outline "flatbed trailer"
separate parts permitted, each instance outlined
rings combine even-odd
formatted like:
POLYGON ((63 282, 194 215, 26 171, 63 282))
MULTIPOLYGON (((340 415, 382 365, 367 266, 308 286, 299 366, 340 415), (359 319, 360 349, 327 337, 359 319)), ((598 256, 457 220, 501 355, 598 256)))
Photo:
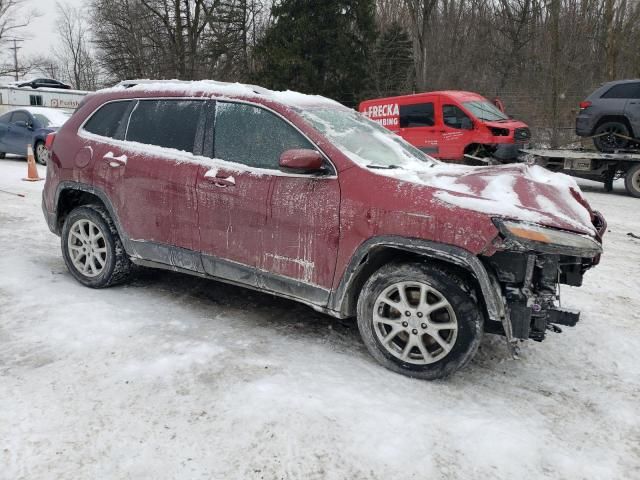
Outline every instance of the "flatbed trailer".
POLYGON ((636 150, 607 153, 586 150, 560 149, 523 149, 522 152, 529 163, 536 164, 555 172, 559 172, 574 176, 604 183, 605 191, 610 192, 613 188, 613 180, 624 177, 626 190, 630 195, 640 198, 640 151, 636 150))

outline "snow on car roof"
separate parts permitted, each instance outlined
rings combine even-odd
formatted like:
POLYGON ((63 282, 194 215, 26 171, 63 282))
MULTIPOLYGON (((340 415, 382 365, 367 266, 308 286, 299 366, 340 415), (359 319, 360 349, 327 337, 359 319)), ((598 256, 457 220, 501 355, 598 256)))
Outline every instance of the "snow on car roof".
POLYGON ((154 92, 181 92, 187 94, 207 93, 229 97, 260 97, 269 99, 286 105, 293 106, 329 105, 345 108, 339 103, 324 96, 305 94, 293 91, 275 91, 254 85, 235 83, 222 82, 211 80, 188 81, 172 80, 144 80, 126 80, 110 88, 100 90, 96 93, 125 91, 154 92))

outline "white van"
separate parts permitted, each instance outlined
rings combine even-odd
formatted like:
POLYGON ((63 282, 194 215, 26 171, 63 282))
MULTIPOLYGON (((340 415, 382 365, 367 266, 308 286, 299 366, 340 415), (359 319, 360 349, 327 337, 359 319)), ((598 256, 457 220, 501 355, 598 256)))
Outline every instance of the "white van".
POLYGON ((85 96, 92 92, 75 90, 50 88, 43 88, 19 87, 12 85, 0 86, 0 114, 17 107, 23 107, 28 106, 53 108, 73 112, 85 96))

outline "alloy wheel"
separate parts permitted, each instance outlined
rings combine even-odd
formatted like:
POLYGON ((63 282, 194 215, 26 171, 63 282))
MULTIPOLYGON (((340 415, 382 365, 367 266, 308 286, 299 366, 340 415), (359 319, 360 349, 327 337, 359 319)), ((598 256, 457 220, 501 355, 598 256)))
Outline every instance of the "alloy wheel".
POLYGON ((80 219, 73 224, 70 230, 67 243, 69 256, 73 265, 79 273, 87 277, 96 277, 103 271, 107 262, 108 251, 104 235, 100 228, 92 221, 85 219, 80 219))
POLYGON ((36 147, 36 159, 40 164, 45 165, 48 163, 50 155, 49 151, 43 143, 39 143, 36 147))
POLYGON ((425 283, 404 281, 390 285, 376 299, 373 312, 373 326, 377 338, 387 352, 404 362, 416 365, 424 365, 434 363, 447 356, 455 344, 458 332, 458 322, 454 311, 449 301, 437 290, 425 283))

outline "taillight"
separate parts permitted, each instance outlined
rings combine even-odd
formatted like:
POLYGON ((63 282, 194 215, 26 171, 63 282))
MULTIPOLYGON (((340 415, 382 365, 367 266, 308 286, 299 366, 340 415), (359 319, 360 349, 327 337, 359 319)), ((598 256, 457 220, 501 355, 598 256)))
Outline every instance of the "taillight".
POLYGON ((586 109, 592 105, 592 102, 588 101, 584 101, 579 103, 580 110, 582 110, 586 109))
POLYGON ((49 150, 51 150, 56 134, 57 133, 53 132, 47 135, 45 142, 45 147, 49 150))

